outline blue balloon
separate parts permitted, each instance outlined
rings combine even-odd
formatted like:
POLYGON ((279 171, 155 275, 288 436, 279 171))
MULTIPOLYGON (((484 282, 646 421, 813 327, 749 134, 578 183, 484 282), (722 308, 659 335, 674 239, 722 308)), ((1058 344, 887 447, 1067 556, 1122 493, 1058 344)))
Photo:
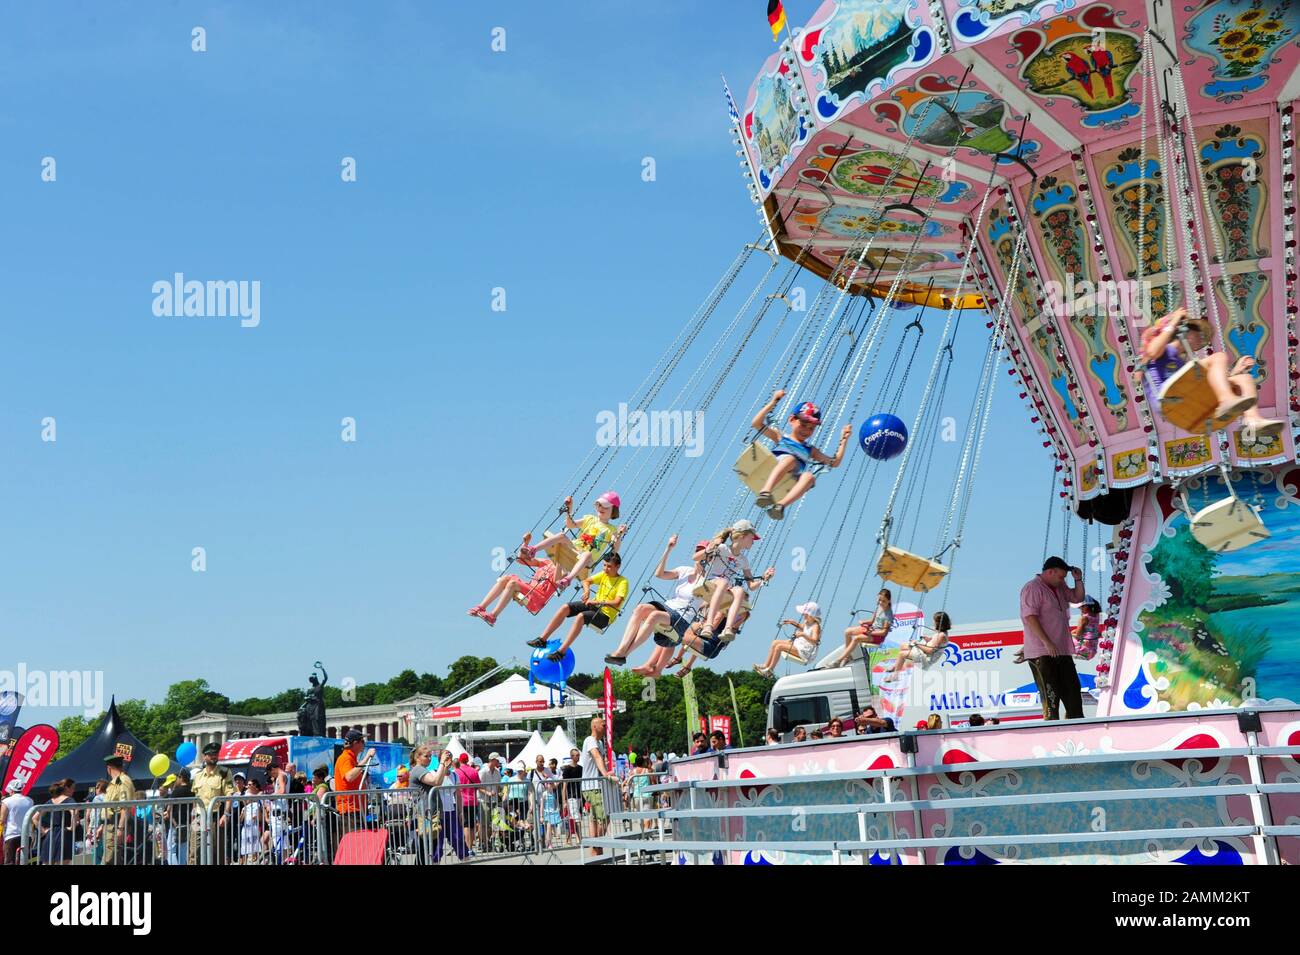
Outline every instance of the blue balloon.
POLYGON ((881 413, 872 416, 861 425, 859 432, 859 442, 862 449, 867 455, 876 460, 887 460, 896 456, 905 449, 908 439, 908 431, 902 420, 891 414, 881 413))
POLYGON ((530 675, 530 686, 537 683, 550 687, 565 685, 576 667, 576 660, 571 649, 566 651, 561 661, 556 662, 549 659, 547 655, 558 650, 563 641, 557 638, 549 642, 545 649, 535 649, 531 654, 529 667, 530 675))
POLYGON ((197 746, 192 742, 187 741, 182 743, 177 749, 175 754, 176 762, 184 766, 193 762, 197 754, 197 746))

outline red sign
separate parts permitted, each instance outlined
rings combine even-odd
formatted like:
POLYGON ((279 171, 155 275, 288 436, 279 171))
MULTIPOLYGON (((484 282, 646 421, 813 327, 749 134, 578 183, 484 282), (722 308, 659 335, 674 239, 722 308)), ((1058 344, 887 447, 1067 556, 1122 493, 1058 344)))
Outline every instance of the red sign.
POLYGON ((26 730, 13 746, 2 789, 7 794, 11 781, 18 780, 21 784, 21 794, 27 795, 58 749, 59 737, 55 728, 48 725, 37 725, 26 730))
POLYGON ((461 709, 458 705, 453 707, 435 708, 431 709, 430 714, 430 719, 435 720, 449 718, 458 718, 461 714, 461 709))
POLYGON ((510 706, 511 712, 520 712, 546 710, 550 708, 550 704, 544 700, 531 700, 529 701, 511 701, 510 706))
POLYGON ((604 697, 603 701, 605 720, 605 734, 606 752, 610 754, 614 752, 613 741, 614 694, 610 669, 606 667, 604 671, 604 697))
POLYGON ((288 737, 266 737, 231 740, 221 744, 218 754, 218 761, 222 763, 241 763, 250 761, 255 751, 263 747, 270 747, 281 759, 282 763, 288 763, 288 737))
POLYGON ((730 747, 731 743, 730 731, 731 729, 731 717, 725 715, 709 716, 709 731, 720 731, 724 734, 726 745, 730 747))

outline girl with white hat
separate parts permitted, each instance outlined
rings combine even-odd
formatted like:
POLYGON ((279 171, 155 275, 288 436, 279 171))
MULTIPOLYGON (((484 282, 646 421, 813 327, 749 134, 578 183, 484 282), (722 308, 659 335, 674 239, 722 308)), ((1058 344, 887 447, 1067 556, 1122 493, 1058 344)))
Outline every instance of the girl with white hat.
POLYGON ((806 665, 814 659, 820 642, 822 626, 820 606, 814 601, 808 601, 794 608, 801 616, 800 620, 785 619, 781 621, 781 626, 788 625, 795 627, 792 639, 788 640, 777 639, 772 642, 767 659, 762 665, 754 664, 755 671, 766 677, 771 677, 782 654, 788 654, 795 657, 800 664, 806 665))

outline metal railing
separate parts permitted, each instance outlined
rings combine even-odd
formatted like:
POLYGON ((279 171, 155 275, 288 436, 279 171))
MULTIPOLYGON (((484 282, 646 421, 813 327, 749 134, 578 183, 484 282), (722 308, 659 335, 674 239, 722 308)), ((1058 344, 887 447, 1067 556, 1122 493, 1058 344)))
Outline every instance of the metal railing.
POLYGON ((646 783, 593 777, 468 785, 450 782, 427 790, 423 787, 384 790, 219 796, 205 806, 199 799, 144 798, 126 802, 49 803, 34 807, 23 821, 18 863, 29 865, 321 865, 346 864, 429 865, 517 858, 521 861, 559 861, 565 852, 576 856, 591 840, 614 834, 628 835, 641 825, 622 820, 611 829, 610 818, 667 806, 667 798, 649 791, 658 778, 647 774, 646 783))
POLYGON ((196 863, 186 837, 194 819, 203 813, 198 799, 169 799, 153 798, 123 802, 47 803, 33 807, 24 819, 20 835, 19 863, 41 865, 147 865, 192 864, 196 863))
POLYGON ((1256 864, 1277 864, 1277 839, 1300 836, 1300 825, 1273 825, 1268 808, 1268 796, 1300 796, 1300 782, 1194 783, 1182 786, 1075 791, 1045 791, 1005 795, 900 799, 903 783, 930 776, 960 776, 1000 769, 1026 770, 1090 764, 1207 761, 1213 759, 1243 758, 1254 765, 1260 758, 1297 757, 1300 746, 1247 746, 1219 749, 1087 754, 1042 759, 895 767, 846 773, 669 782, 650 788, 674 800, 672 808, 615 814, 614 822, 637 822, 640 829, 590 840, 601 852, 596 863, 665 864, 686 853, 720 862, 724 852, 826 854, 832 864, 863 864, 877 853, 888 861, 910 850, 913 862, 926 864, 925 850, 1005 846, 1013 856, 1023 847, 1107 843, 1158 846, 1161 841, 1195 841, 1214 852, 1214 839, 1233 838, 1253 841, 1256 864), (1248 825, 1231 818, 1222 825, 1054 832, 937 834, 925 838, 899 831, 898 820, 908 820, 912 831, 922 832, 919 813, 941 811, 959 814, 964 810, 1078 803, 1089 807, 1142 800, 1235 799, 1247 800, 1252 815, 1248 825), (850 816, 856 820, 857 838, 824 840, 719 838, 715 839, 667 838, 684 821, 765 819, 779 817, 850 816), (865 781, 880 801, 837 804, 718 806, 698 807, 695 793, 711 791, 731 792, 769 786, 785 787, 850 781, 865 781), (883 822, 888 834, 870 838, 869 832, 883 822))

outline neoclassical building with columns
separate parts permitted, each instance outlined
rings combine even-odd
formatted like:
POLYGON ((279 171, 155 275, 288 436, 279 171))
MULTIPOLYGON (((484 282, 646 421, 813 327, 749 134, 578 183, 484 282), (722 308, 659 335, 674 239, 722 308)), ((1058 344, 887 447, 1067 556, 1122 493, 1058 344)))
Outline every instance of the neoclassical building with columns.
MULTIPOLYGON (((439 703, 439 698, 425 694, 416 694, 394 703, 363 706, 345 706, 327 710, 327 737, 341 738, 348 729, 355 728, 363 732, 368 740, 387 742, 412 738, 412 727, 418 712, 423 716, 439 703)), ((196 744, 199 751, 210 742, 222 743, 235 739, 298 735, 297 712, 277 713, 253 716, 213 713, 203 711, 181 722, 183 740, 196 744)))

